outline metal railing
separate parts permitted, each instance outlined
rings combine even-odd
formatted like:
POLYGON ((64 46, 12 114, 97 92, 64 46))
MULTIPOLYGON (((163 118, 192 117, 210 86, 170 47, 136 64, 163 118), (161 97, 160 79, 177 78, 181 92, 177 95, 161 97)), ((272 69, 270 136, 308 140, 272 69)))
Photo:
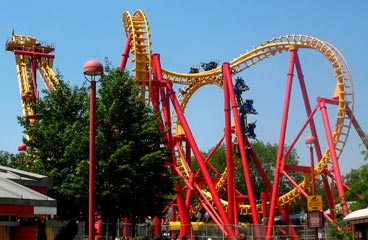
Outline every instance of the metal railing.
MULTIPOLYGON (((273 225, 273 235, 270 237, 265 237, 265 233, 267 232, 267 226, 261 225, 245 224, 243 225, 234 225, 237 234, 242 233, 246 235, 247 239, 268 240, 289 240, 298 238, 302 240, 315 240, 315 229, 304 225, 273 225)), ((179 233, 179 229, 171 229, 169 225, 161 225, 161 236, 154 236, 153 230, 154 226, 147 224, 137 224, 135 227, 135 236, 132 238, 132 224, 125 224, 120 223, 116 234, 118 239, 123 239, 123 237, 127 237, 134 240, 149 239, 161 239, 174 240, 178 239, 179 233), (123 235, 123 228, 128 228, 128 236, 124 236, 123 235)), ((216 224, 201 224, 196 227, 192 227, 189 235, 185 236, 185 239, 206 240, 223 240, 228 239, 216 224)), ((332 240, 337 239, 330 235, 331 226, 326 223, 324 228, 319 228, 318 233, 318 239, 325 240, 332 240)), ((103 224, 103 231, 101 236, 99 236, 101 240, 108 239, 111 234, 106 233, 106 224, 103 224)), ((110 226, 109 229, 113 229, 110 226)))

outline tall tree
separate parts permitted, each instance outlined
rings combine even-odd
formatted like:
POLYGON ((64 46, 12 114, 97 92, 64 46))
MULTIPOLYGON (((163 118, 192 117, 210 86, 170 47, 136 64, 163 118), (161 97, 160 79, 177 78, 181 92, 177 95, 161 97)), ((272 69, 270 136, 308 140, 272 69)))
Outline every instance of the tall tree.
MULTIPOLYGON (((100 81, 96 103, 96 210, 101 212, 102 216, 107 218, 114 222, 120 213, 126 216, 143 217, 150 215, 159 215, 164 206, 170 200, 166 196, 172 192, 172 178, 168 168, 164 164, 163 157, 165 150, 161 142, 161 137, 163 133, 158 131, 158 122, 152 111, 138 95, 138 90, 133 79, 127 73, 109 66, 105 68, 105 75, 100 81)), ((81 87, 72 87, 60 78, 60 84, 54 92, 44 92, 44 97, 38 101, 33 107, 38 117, 38 121, 30 121, 20 118, 19 120, 29 138, 24 139, 27 147, 30 170, 47 175, 54 184, 52 194, 58 201, 58 215, 65 219, 82 211, 87 212, 88 188, 89 110, 89 95, 86 83, 81 87)))
POLYGON ((0 165, 10 167, 16 168, 15 167, 19 166, 19 160, 21 156, 17 154, 15 154, 2 150, 0 150, 0 165))
POLYGON ((355 203, 352 203, 349 207, 351 211, 362 209, 367 207, 368 203, 368 164, 366 164, 357 169, 352 169, 350 173, 346 174, 344 177, 344 181, 350 188, 345 192, 347 201, 352 201, 355 203))
POLYGON ((47 175, 53 183, 53 189, 48 193, 58 201, 58 217, 65 219, 76 216, 79 208, 81 212, 88 208, 86 201, 88 198, 88 145, 89 144, 88 133, 88 89, 86 86, 80 87, 71 87, 59 77, 60 83, 56 90, 51 92, 43 91, 44 96, 40 99, 35 104, 31 103, 37 116, 38 121, 30 121, 27 119, 19 118, 20 124, 24 126, 25 133, 28 137, 24 141, 27 146, 26 166, 28 170, 42 174, 47 175))
POLYGON ((100 202, 105 204, 100 206, 102 211, 113 217, 117 213, 121 213, 127 216, 136 217, 155 216, 160 215, 163 208, 171 199, 173 183, 171 173, 164 163, 165 150, 161 142, 163 133, 158 131, 158 121, 152 111, 138 95, 138 89, 134 87, 134 80, 129 78, 127 72, 106 68, 107 74, 101 83, 100 96, 97 117, 102 122, 98 126, 96 144, 97 159, 100 159, 98 166, 101 183, 98 187, 100 202))

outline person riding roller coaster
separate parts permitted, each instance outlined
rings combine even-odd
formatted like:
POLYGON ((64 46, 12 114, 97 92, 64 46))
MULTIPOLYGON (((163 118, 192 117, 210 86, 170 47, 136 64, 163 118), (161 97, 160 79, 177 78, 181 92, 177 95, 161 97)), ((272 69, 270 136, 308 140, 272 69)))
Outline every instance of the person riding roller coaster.
POLYGON ((242 92, 247 91, 250 89, 245 83, 244 79, 237 77, 236 80, 234 88, 234 93, 235 93, 238 105, 241 106, 243 105, 242 92))
POLYGON ((199 73, 199 66, 192 66, 190 69, 189 73, 199 73))
POLYGON ((215 61, 211 61, 208 63, 201 63, 201 65, 205 72, 206 71, 207 71, 217 68, 218 64, 219 63, 215 61))
POLYGON ((244 135, 252 139, 255 139, 256 138, 256 134, 255 134, 254 130, 256 126, 255 122, 248 122, 250 123, 246 123, 244 129, 242 130, 244 135))
POLYGON ((258 112, 254 109, 253 104, 253 100, 249 99, 246 99, 244 104, 241 107, 241 112, 247 114, 258 114, 258 112))

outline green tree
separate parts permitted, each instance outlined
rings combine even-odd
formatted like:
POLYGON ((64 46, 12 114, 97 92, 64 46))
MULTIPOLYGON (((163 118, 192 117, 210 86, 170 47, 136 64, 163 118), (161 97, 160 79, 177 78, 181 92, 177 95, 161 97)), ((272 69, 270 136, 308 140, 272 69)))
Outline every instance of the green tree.
POLYGON ((350 223, 343 220, 343 216, 340 216, 337 218, 332 222, 331 233, 332 236, 336 237, 336 239, 351 240, 353 240, 353 235, 351 230, 352 228, 350 223))
POLYGON ((101 82, 100 99, 97 114, 102 123, 98 127, 96 144, 99 162, 98 167, 100 174, 101 183, 98 187, 100 194, 101 210, 114 218, 119 212, 126 216, 130 215, 132 220, 137 216, 141 218, 148 216, 154 216, 161 215, 162 208, 171 200, 170 196, 173 192, 173 181, 169 168, 165 166, 164 159, 165 151, 161 142, 163 133, 158 131, 159 122, 149 107, 138 97, 138 89, 134 87, 134 81, 123 71, 106 69, 108 73, 101 82))
MULTIPOLYGON (((108 65, 105 69, 105 75, 100 81, 96 105, 96 210, 101 212, 106 221, 115 221, 119 214, 130 216, 134 219, 151 215, 158 215, 169 200, 166 196, 172 192, 172 178, 168 168, 164 165, 163 158, 165 151, 161 142, 162 132, 158 131, 158 122, 152 111, 138 95, 138 91, 133 80, 126 72, 113 68, 108 65)), ((33 107, 38 117, 38 121, 30 121, 20 118, 20 122, 29 138, 24 140, 27 146, 30 170, 47 175, 54 184, 52 194, 58 201, 58 215, 64 219, 83 211, 87 213, 88 187, 89 119, 89 92, 86 83, 81 87, 71 87, 61 79, 59 87, 54 92, 44 92, 44 97, 37 102, 33 107)))
POLYGON ((349 206, 350 210, 353 211, 361 209, 366 208, 368 204, 368 164, 366 164, 357 169, 352 169, 350 173, 346 174, 344 177, 344 182, 351 188, 346 191, 345 192, 345 196, 347 201, 354 201, 354 203, 349 206))
POLYGON ((65 219, 76 216, 79 210, 85 212, 88 207, 86 200, 88 197, 88 153, 89 140, 88 136, 88 105, 89 99, 87 87, 71 87, 59 77, 60 83, 56 90, 51 92, 43 91, 44 97, 35 103, 31 103, 38 118, 38 121, 30 121, 27 119, 19 118, 20 124, 24 126, 25 134, 28 136, 24 141, 27 147, 26 165, 30 171, 42 174, 47 175, 53 183, 53 189, 48 193, 58 201, 58 217, 65 219))
POLYGON ((0 165, 10 167, 15 168, 20 165, 19 164, 20 155, 19 154, 15 154, 2 150, 0 150, 0 165))
MULTIPOLYGON (((345 197, 346 201, 353 202, 349 206, 349 211, 351 212, 362 209, 366 208, 368 204, 368 164, 365 164, 357 169, 353 169, 347 174, 343 177, 344 183, 350 188, 345 191, 345 197)), ((340 212, 336 220, 332 224, 332 228, 331 232, 332 236, 338 237, 340 239, 353 239, 353 234, 351 224, 343 220, 343 216, 340 212)), ((366 160, 367 155, 366 151, 362 151, 362 155, 364 155, 366 160)))

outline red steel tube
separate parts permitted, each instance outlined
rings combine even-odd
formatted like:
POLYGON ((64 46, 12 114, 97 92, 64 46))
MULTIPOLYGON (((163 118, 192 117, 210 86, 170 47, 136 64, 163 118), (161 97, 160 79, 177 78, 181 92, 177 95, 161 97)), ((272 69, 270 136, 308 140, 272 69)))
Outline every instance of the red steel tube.
POLYGON ((129 57, 130 47, 131 39, 131 35, 128 35, 127 38, 124 50, 122 54, 122 57, 120 63, 119 68, 123 70, 124 69, 125 69, 128 57, 129 57))
POLYGON ((90 88, 90 136, 89 159, 89 218, 88 227, 89 231, 88 235, 90 240, 94 240, 95 234, 94 218, 95 206, 95 122, 96 100, 96 81, 92 80, 90 88))
POLYGON ((225 126, 225 133, 226 155, 226 160, 227 182, 228 208, 228 214, 230 222, 234 225, 237 221, 237 217, 235 215, 237 212, 235 208, 236 207, 235 196, 234 163, 233 158, 232 139, 231 134, 231 124, 230 105, 229 92, 230 90, 226 82, 231 81, 230 67, 228 62, 222 65, 222 70, 224 78, 224 104, 225 126))
POLYGON ((295 58, 297 51, 296 49, 290 49, 290 57, 288 73, 287 84, 285 94, 283 111, 281 127, 280 131, 278 151, 277 156, 275 174, 274 178, 272 194, 271 193, 270 211, 268 220, 267 237, 272 237, 273 226, 276 209, 277 201, 279 186, 279 181, 280 175, 284 165, 283 158, 284 145, 286 132, 287 123, 291 93, 293 74, 294 70, 295 58))

